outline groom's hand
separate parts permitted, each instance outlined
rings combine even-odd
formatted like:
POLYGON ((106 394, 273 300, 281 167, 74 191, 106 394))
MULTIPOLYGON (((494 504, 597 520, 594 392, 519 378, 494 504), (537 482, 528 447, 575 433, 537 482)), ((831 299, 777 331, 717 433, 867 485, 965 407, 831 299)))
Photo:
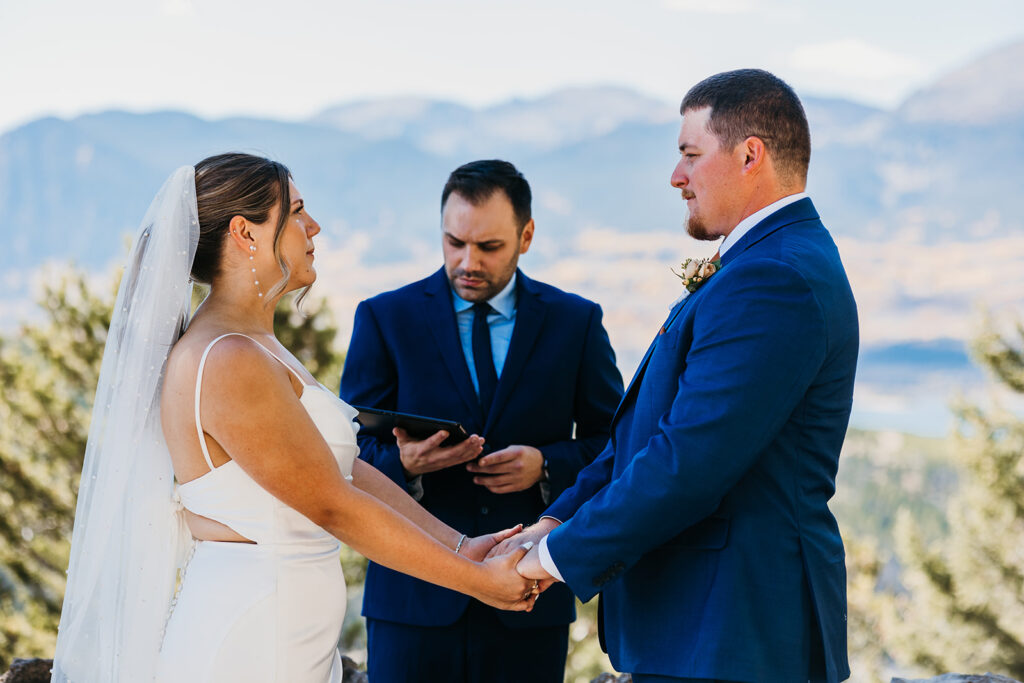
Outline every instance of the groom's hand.
POLYGON ((543 567, 540 561, 539 546, 535 544, 531 546, 529 550, 516 566, 516 571, 525 578, 534 580, 538 582, 537 588, 535 589, 538 595, 545 590, 556 581, 543 567))
POLYGON ((520 445, 512 445, 501 450, 491 453, 475 462, 467 463, 467 469, 476 475, 472 481, 483 486, 493 493, 500 494, 525 490, 542 479, 544 458, 540 450, 530 446, 520 445))
POLYGON ((475 459, 482 451, 484 439, 475 434, 459 443, 449 447, 439 446, 447 438, 448 433, 442 430, 423 440, 413 440, 404 429, 395 428, 393 432, 399 448, 400 459, 407 478, 411 479, 418 476, 443 469, 475 459))
POLYGON ((491 549, 487 556, 490 557, 506 554, 516 547, 520 546, 529 542, 535 545, 539 545, 541 539, 561 523, 550 517, 544 517, 536 523, 526 528, 520 533, 500 542, 491 549))

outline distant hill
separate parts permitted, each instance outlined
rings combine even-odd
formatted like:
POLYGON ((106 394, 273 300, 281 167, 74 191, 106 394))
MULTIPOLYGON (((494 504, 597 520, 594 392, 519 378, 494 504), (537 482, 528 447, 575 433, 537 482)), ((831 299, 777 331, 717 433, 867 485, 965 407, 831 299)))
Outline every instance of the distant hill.
POLYGON ((1024 42, 1016 42, 994 50, 978 59, 945 75, 936 82, 910 96, 898 110, 899 116, 912 123, 936 123, 966 126, 993 126, 1001 123, 1020 124, 1024 118, 1024 59, 1024 42))
MULTIPOLYGON (((225 150, 252 151, 288 163, 313 213, 324 226, 322 280, 338 308, 344 334, 352 303, 362 297, 436 268, 440 189, 452 168, 470 159, 494 157, 511 159, 526 175, 534 189, 538 239, 523 265, 556 283, 591 296, 604 304, 627 373, 646 345, 646 328, 659 323, 663 306, 676 295, 667 268, 707 248, 682 235, 683 207, 667 181, 677 158, 678 102, 662 102, 622 87, 567 88, 534 99, 519 99, 480 109, 420 97, 343 103, 300 123, 246 118, 206 120, 184 112, 129 113, 110 111, 67 119, 43 118, 0 135, 0 267, 6 287, 0 294, 0 327, 9 327, 24 308, 30 279, 42 263, 72 260, 102 271, 123 255, 123 234, 134 229, 158 186, 173 168, 225 150)), ((945 75, 892 111, 805 94, 803 98, 811 124, 813 149, 808 191, 843 251, 861 307, 865 365, 861 376, 876 381, 956 370, 973 381, 963 343, 971 330, 964 314, 973 307, 1024 300, 1024 215, 1017 204, 1024 177, 1018 160, 1024 155, 1024 73, 1016 67, 1024 56, 1024 42, 1005 47, 945 75)))
POLYGON ((956 463, 954 445, 947 439, 926 438, 893 432, 868 432, 852 429, 847 434, 839 464, 835 497, 829 505, 838 520, 844 536, 874 541, 885 554, 892 551, 894 546, 893 530, 899 510, 906 509, 920 526, 929 540, 943 536, 947 531, 946 507, 955 492, 961 475, 956 463))
POLYGON ((371 139, 406 139, 424 149, 442 156, 470 159, 488 155, 513 157, 561 148, 581 141, 600 137, 628 124, 652 124, 675 123, 678 113, 664 102, 646 97, 627 89, 612 87, 566 88, 533 100, 518 99, 477 110, 451 103, 418 98, 399 98, 358 102, 333 107, 314 117, 313 122, 324 124, 371 139))
MULTIPOLYGON (((544 196, 554 211, 547 219, 560 235, 575 234, 582 226, 598 224, 626 232, 671 228, 679 223, 679 204, 666 182, 675 158, 677 103, 658 101, 620 87, 567 88, 533 100, 516 100, 481 109, 426 99, 386 99, 338 105, 302 123, 249 119, 205 120, 179 111, 142 114, 107 112, 69 119, 44 118, 0 135, 0 229, 12 238, 0 258, 0 268, 31 266, 47 259, 74 257, 87 264, 105 263, 121 246, 109 238, 133 227, 156 187, 172 168, 224 150, 239 149, 271 155, 288 163, 326 226, 341 221, 357 229, 415 235, 437 220, 437 194, 449 169, 472 158, 499 157, 514 160, 534 183, 544 216, 544 196)), ((884 241, 907 229, 922 231, 927 242, 968 234, 981 216, 996 214, 1000 231, 1024 231, 1016 200, 1021 178, 1017 159, 1024 144, 1024 75, 1008 66, 1024 54, 1021 42, 965 66, 911 97, 894 113, 841 100, 804 97, 815 142, 809 189, 836 234, 884 241)))

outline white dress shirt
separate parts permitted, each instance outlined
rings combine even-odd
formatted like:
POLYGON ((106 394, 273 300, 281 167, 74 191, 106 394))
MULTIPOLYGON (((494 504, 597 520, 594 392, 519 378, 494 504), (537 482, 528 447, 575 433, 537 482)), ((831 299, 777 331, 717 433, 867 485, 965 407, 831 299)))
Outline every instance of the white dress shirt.
POLYGON ((764 207, 741 221, 725 238, 719 246, 719 255, 723 256, 731 246, 735 244, 753 227, 777 211, 801 199, 809 197, 806 192, 800 192, 782 198, 764 207))

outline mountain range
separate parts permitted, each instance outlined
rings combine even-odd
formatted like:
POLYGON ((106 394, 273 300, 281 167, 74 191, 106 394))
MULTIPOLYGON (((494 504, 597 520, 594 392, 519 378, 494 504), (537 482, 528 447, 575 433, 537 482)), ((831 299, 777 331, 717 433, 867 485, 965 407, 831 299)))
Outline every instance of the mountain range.
MULTIPOLYGON (((535 99, 517 99, 481 109, 418 97, 342 103, 301 122, 240 118, 206 120, 185 112, 101 112, 68 119, 43 118, 0 134, 0 273, 0 330, 26 312, 30 286, 43 264, 70 261, 101 273, 124 256, 124 234, 133 231, 158 186, 174 168, 225 150, 249 151, 277 158, 289 166, 309 208, 324 227, 319 289, 330 298, 344 333, 357 299, 428 273, 441 264, 437 240, 440 190, 450 170, 468 159, 494 157, 512 160, 532 183, 538 239, 522 265, 531 272, 603 303, 624 371, 629 373, 679 286, 668 271, 685 256, 710 251, 681 231, 683 206, 667 180, 677 158, 678 103, 660 101, 620 87, 566 88, 535 99)), ((1000 48, 939 78, 891 111, 802 93, 812 132, 813 149, 808 191, 840 246, 860 304, 864 348, 862 376, 873 383, 869 395, 893 395, 908 386, 928 386, 927 395, 934 398, 935 382, 975 382, 963 344, 975 330, 971 312, 976 306, 1000 310, 1024 301, 1024 223, 1017 205, 1024 178, 1018 159, 1024 156, 1024 77, 1018 66, 1024 55, 1024 41, 1000 48)))

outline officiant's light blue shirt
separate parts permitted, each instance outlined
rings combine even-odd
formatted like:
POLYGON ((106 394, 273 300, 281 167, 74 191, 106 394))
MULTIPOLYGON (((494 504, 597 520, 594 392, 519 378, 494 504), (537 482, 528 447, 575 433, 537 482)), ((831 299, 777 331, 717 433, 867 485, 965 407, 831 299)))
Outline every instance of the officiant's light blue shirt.
MULTIPOLYGON (((516 275, 514 274, 508 284, 496 295, 488 301, 492 309, 487 318, 490 334, 492 357, 496 372, 496 376, 500 378, 504 366, 514 329, 517 306, 516 283, 516 275)), ((472 346, 472 332, 474 316, 473 303, 463 299, 452 289, 453 301, 461 344, 474 388, 479 395, 479 383, 476 372, 472 346)))
MULTIPOLYGON (((497 377, 501 376, 509 348, 514 327, 517 307, 516 282, 517 277, 514 275, 504 289, 488 301, 492 308, 487 318, 490 331, 492 355, 497 377)), ((473 303, 465 300, 458 295, 453 288, 452 294, 460 341, 474 389, 479 396, 479 383, 476 372, 472 347, 472 331, 474 316, 473 303)), ((419 501, 424 494, 421 474, 407 482, 408 490, 413 499, 419 501)), ((545 503, 549 502, 549 495, 545 493, 546 485, 542 485, 542 497, 545 503)))

